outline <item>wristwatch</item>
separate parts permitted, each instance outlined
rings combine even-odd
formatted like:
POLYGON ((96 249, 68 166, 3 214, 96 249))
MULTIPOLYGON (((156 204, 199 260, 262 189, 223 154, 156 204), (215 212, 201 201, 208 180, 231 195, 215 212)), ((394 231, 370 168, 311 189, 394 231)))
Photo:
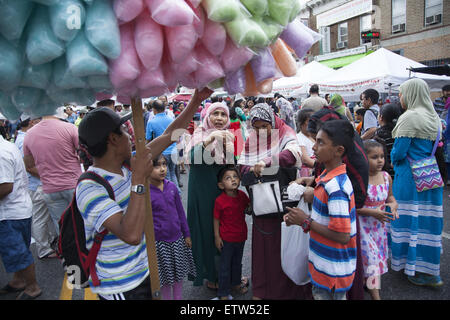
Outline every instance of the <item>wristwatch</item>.
POLYGON ((145 186, 142 184, 138 184, 136 185, 132 185, 131 187, 131 191, 137 193, 139 195, 141 195, 145 193, 145 186))
POLYGON ((304 233, 308 233, 309 232, 311 228, 311 224, 313 220, 311 217, 309 217, 304 220, 304 221, 301 225, 302 228, 304 233))

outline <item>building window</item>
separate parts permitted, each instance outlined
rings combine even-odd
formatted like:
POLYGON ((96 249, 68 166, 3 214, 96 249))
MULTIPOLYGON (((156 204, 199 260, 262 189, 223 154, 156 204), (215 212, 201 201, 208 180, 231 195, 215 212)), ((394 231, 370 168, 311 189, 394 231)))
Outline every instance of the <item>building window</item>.
MULTIPOLYGON (((372 27, 372 16, 370 15, 365 15, 360 17, 360 32, 369 31, 371 31, 372 27)), ((361 37, 361 44, 367 43, 371 43, 371 40, 369 39, 362 39, 361 37)))
POLYGON ((330 39, 330 27, 320 27, 319 33, 323 36, 321 40, 320 41, 320 46, 321 54, 325 54, 331 52, 330 39))
POLYGON ((392 33, 401 32, 405 31, 406 19, 406 0, 392 0, 392 33))
POLYGON ((425 26, 441 23, 442 22, 443 2, 442 0, 425 0, 425 7, 424 22, 425 26))
POLYGON ((348 45, 348 23, 346 22, 342 23, 341 22, 338 26, 338 36, 337 49, 342 49, 347 47, 348 45))

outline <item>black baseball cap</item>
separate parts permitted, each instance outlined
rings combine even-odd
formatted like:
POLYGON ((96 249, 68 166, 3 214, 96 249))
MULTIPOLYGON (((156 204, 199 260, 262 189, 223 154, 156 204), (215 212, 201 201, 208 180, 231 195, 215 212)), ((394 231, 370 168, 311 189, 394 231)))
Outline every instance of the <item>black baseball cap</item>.
POLYGON ((121 125, 127 121, 131 118, 132 114, 131 112, 121 117, 121 116, 111 109, 107 107, 101 107, 93 110, 87 113, 82 120, 79 125, 78 132, 80 141, 88 146, 92 147, 96 145, 102 141, 112 132, 121 125))

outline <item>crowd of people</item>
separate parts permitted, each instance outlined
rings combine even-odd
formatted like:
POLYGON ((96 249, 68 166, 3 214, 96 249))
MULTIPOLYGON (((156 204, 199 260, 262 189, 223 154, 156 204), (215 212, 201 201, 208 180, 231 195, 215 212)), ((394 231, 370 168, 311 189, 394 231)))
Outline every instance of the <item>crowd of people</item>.
POLYGON ((76 112, 69 106, 59 108, 57 114, 36 118, 24 113, 17 124, 0 118, 0 256, 7 272, 14 276, 1 290, 0 294, 19 292, 18 299, 34 299, 43 293, 36 280, 34 261, 30 249, 31 237, 35 240, 38 259, 57 258, 58 222, 75 194, 76 204, 84 220, 87 248, 91 247, 96 234, 108 230, 97 256, 96 271, 100 284, 89 283, 93 292, 105 300, 151 299, 148 261, 144 231, 146 210, 145 187, 149 180, 160 285, 163 299, 183 299, 182 286, 186 279, 215 291, 219 299, 231 299, 252 289, 253 299, 364 299, 364 290, 368 291, 372 299, 381 299, 381 276, 390 269, 404 272, 410 282, 422 286, 442 286, 440 275, 441 236, 443 227, 443 185, 418 192, 409 162, 435 154, 444 185, 450 171, 449 86, 443 87, 443 95, 433 103, 426 82, 412 78, 399 87, 399 103, 383 103, 377 90, 368 89, 361 93, 359 107, 349 108, 340 94, 328 94, 322 99, 317 85, 311 86, 308 98, 301 102, 277 93, 272 97, 213 97, 210 89, 196 90, 189 101, 169 101, 163 96, 146 103, 143 110, 146 146, 142 152, 136 153, 134 126, 129 105, 119 105, 113 100, 104 100, 76 112), (308 270, 309 284, 297 285, 283 270, 281 260, 281 222, 289 226, 298 225, 309 237, 308 270), (281 189, 290 185, 305 185, 302 197, 310 206, 310 212, 291 206, 256 215, 257 205, 268 200, 265 193, 252 193, 252 181, 265 182, 264 177, 274 177, 281 189), (242 275, 242 256, 247 236, 246 213, 252 216, 251 275, 242 275), (106 180, 114 190, 114 200, 102 185, 92 180, 77 181, 83 171, 91 171, 106 180), (187 207, 183 207, 181 190, 187 187, 187 207), (188 186, 181 185, 180 174, 188 174, 188 186))

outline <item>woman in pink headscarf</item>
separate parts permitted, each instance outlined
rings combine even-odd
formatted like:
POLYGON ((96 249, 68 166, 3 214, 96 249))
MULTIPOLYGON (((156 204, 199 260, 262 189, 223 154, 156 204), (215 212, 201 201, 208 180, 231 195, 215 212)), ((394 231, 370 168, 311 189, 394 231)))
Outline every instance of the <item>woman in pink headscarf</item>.
POLYGON ((221 192, 217 185, 217 173, 228 163, 234 163, 234 135, 227 130, 230 124, 228 107, 219 101, 210 105, 201 124, 195 131, 185 153, 190 164, 188 192, 187 218, 192 240, 192 250, 196 267, 196 279, 188 279, 194 282, 194 286, 201 286, 206 278, 208 288, 217 289, 217 271, 215 265, 215 258, 220 254, 215 246, 213 226, 213 212, 215 200, 221 192))

